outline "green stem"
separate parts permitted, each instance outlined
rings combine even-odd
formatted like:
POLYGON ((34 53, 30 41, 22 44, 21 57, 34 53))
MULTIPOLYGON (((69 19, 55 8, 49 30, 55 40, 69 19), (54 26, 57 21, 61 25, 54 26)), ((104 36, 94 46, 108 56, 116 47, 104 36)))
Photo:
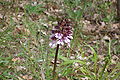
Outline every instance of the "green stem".
POLYGON ((55 80, 56 76, 56 71, 55 73, 56 67, 57 59, 59 47, 59 44, 57 44, 57 46, 55 56, 54 62, 53 75, 53 80, 55 80))
POLYGON ((104 72, 109 62, 109 60, 108 58, 104 66, 100 76, 100 80, 102 80, 104 72))

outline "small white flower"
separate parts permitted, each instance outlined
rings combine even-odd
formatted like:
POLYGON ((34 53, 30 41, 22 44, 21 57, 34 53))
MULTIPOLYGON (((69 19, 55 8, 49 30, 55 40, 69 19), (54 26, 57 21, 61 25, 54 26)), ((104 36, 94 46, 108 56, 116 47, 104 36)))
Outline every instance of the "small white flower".
POLYGON ((72 35, 70 35, 66 37, 69 37, 67 38, 73 39, 72 35))
POLYGON ((57 43, 56 45, 56 41, 53 41, 48 45, 52 48, 56 47, 57 43))
POLYGON ((70 41, 66 36, 64 39, 65 43, 70 43, 70 41))
POLYGON ((58 40, 57 43, 58 44, 64 45, 64 44, 63 40, 58 40))
POLYGON ((56 33, 55 36, 56 38, 61 39, 63 35, 64 34, 58 33, 56 33))

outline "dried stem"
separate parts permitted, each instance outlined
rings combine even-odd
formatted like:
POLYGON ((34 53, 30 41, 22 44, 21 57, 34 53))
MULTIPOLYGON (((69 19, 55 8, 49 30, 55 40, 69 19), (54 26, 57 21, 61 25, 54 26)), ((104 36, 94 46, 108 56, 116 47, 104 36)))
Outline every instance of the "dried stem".
POLYGON ((59 47, 59 44, 57 44, 57 46, 55 56, 54 63, 53 76, 53 80, 55 80, 56 76, 56 71, 55 73, 56 67, 57 59, 59 47))

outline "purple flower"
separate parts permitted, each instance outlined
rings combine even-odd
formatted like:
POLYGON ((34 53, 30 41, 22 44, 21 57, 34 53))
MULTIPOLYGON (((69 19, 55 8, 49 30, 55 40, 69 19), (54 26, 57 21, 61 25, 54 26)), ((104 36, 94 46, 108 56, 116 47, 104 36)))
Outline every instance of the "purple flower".
POLYGON ((73 33, 70 20, 66 19, 59 21, 57 26, 54 27, 51 33, 53 34, 50 36, 50 40, 51 38, 52 42, 50 42, 49 46, 53 48, 56 47, 57 43, 58 44, 61 46, 65 44, 67 44, 70 48, 70 40, 73 39, 72 35, 73 33))

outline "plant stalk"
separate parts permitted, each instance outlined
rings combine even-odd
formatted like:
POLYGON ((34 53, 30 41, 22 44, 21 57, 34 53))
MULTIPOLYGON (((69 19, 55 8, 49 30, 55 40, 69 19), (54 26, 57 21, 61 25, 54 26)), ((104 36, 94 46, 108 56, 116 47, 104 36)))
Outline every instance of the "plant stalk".
POLYGON ((56 67, 57 59, 59 47, 59 44, 57 44, 57 46, 55 56, 54 62, 53 75, 53 80, 55 80, 56 76, 56 71, 55 73, 56 67))

